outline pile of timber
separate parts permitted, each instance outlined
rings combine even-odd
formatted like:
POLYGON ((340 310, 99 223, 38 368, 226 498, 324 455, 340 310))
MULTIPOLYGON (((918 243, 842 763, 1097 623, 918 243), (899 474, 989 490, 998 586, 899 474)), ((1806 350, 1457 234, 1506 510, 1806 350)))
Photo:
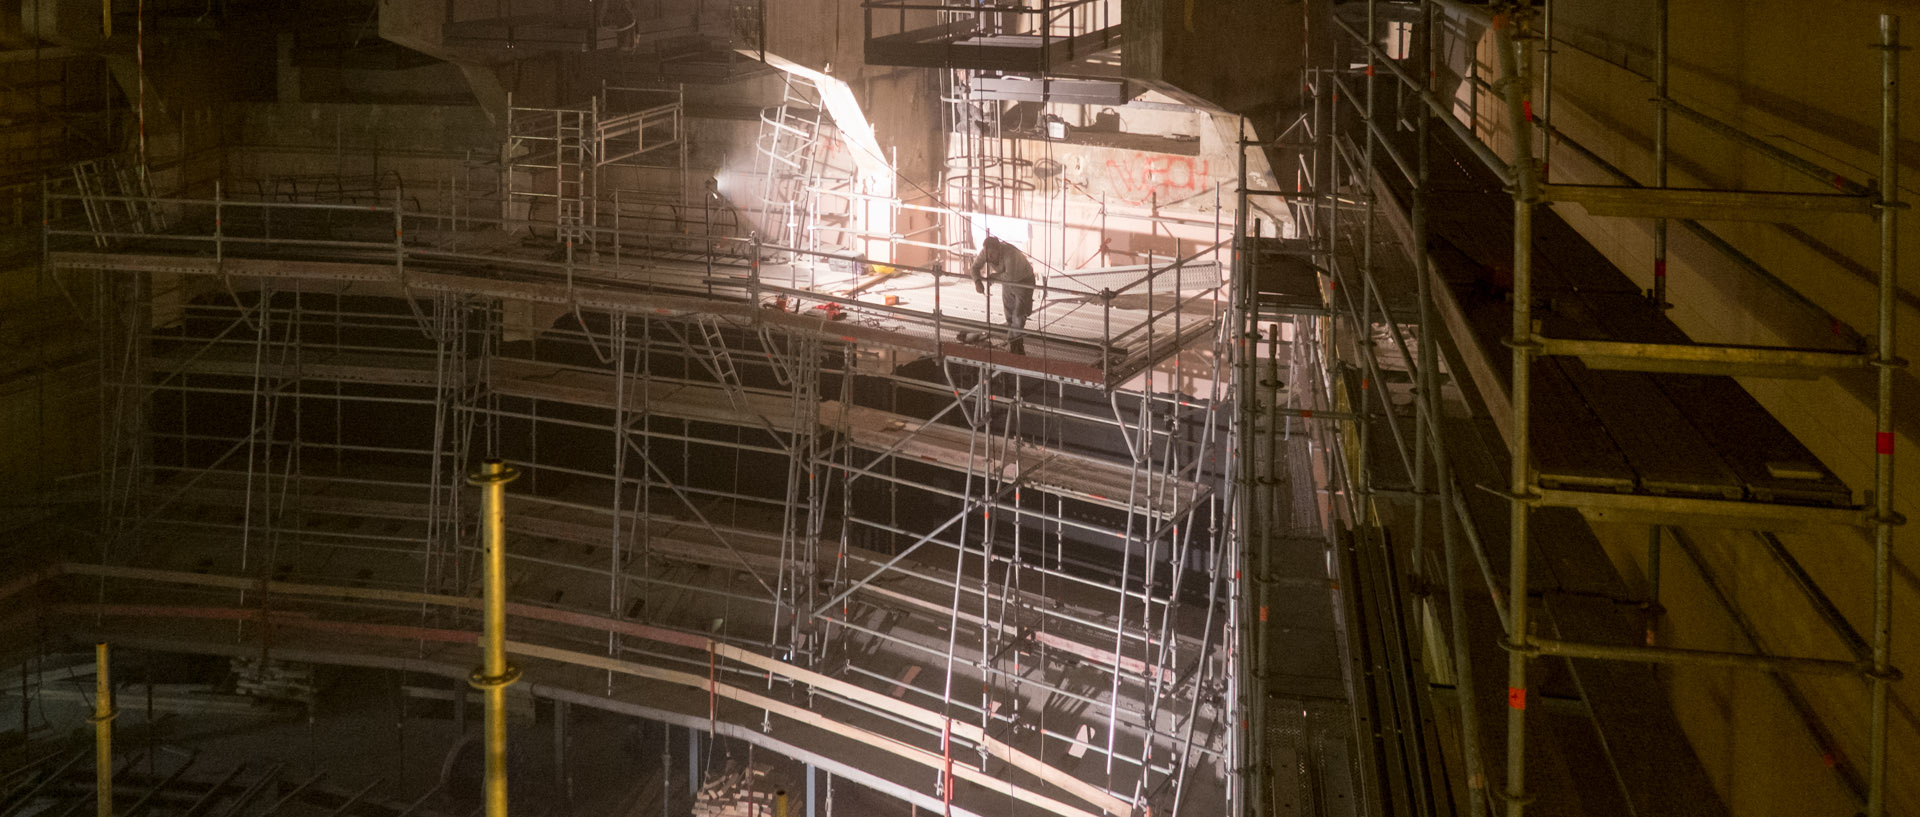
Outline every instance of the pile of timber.
POLYGON ((317 693, 313 666, 269 659, 233 658, 230 663, 236 693, 263 700, 297 703, 312 707, 317 693))
POLYGON ((697 794, 692 812, 693 817, 771 817, 774 813, 774 794, 770 787, 761 784, 768 771, 765 766, 751 765, 734 766, 731 762, 726 769, 716 774, 710 773, 697 794))

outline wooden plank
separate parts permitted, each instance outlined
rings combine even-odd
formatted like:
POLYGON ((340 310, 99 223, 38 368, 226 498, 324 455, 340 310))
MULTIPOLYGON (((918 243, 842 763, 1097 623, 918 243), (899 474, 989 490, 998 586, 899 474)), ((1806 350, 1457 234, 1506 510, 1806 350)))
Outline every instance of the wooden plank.
MULTIPOLYGON (((698 636, 581 613, 509 603, 508 612, 512 615, 616 632, 705 651, 799 681, 936 727, 947 723, 942 716, 852 684, 698 636)), ((154 618, 187 618, 264 621, 271 624, 321 632, 469 644, 476 642, 478 633, 400 625, 320 619, 296 612, 243 608, 118 604, 59 604, 48 608, 57 613, 154 618)), ((431 601, 453 606, 474 607, 475 599, 402 592, 256 581, 239 578, 135 568, 73 564, 65 572, 199 585, 286 592, 297 589, 311 595, 390 600, 431 601)), ((977 725, 955 722, 949 727, 962 738, 985 744, 992 754, 1048 782, 1072 791, 1115 817, 1127 815, 1128 806, 1115 797, 984 734, 977 725)), ((700 688, 714 687, 710 678, 628 662, 598 663, 613 660, 509 641, 511 651, 700 688)), ((862 741, 881 748, 906 745, 859 729, 855 732, 884 742, 862 741)), ((761 697, 718 684, 727 697, 745 701, 761 697)), ((788 716, 817 726, 822 722, 817 712, 788 716)), ((1001 792, 1023 798, 1031 794, 1007 785, 1001 792)), ((1074 816, 1085 813, 1050 800, 1068 810, 1055 813, 1074 816)))
POLYGON ((1593 411, 1580 399, 1578 390, 1567 378, 1558 361, 1547 360, 1535 364, 1533 375, 1532 449, 1542 485, 1628 492, 1636 486, 1635 473, 1628 465, 1625 457, 1593 411))
MULTIPOLYGON (((820 713, 691 673, 664 669, 611 658, 513 641, 506 645, 510 653, 601 669, 697 689, 705 689, 717 697, 739 702, 858 742, 933 769, 949 768, 956 777, 1064 817, 1095 817, 1095 813, 1079 809, 990 775, 957 760, 950 763, 940 755, 845 723, 822 717, 820 713)), ((898 710, 902 704, 884 697, 890 711, 898 710)), ((1108 814, 1121 817, 1129 812, 1123 808, 1118 811, 1106 810, 1108 814)), ((956 721, 951 723, 957 734, 962 725, 956 721)))
POLYGON ((1071 776, 986 734, 979 725, 968 722, 954 721, 931 711, 912 706, 841 680, 752 653, 734 646, 713 642, 712 649, 716 655, 739 661, 895 714, 902 714, 929 726, 947 726, 954 736, 986 745, 990 754, 1041 779, 1071 792, 1115 817, 1125 817, 1132 811, 1126 802, 1099 788, 1071 776))
POLYGON ((1739 481, 1689 423, 1643 373, 1589 370, 1577 360, 1564 359, 1557 361, 1586 404, 1593 410, 1636 474, 1639 490, 1651 493, 1733 499, 1744 498, 1744 490, 1739 481))
MULTIPOLYGON (((791 397, 746 390, 732 396, 723 387, 678 380, 630 378, 623 392, 624 405, 628 411, 678 419, 767 428, 790 434, 792 430, 791 397), (744 411, 733 404, 736 397, 743 398, 744 411)), ((616 376, 610 371, 595 371, 555 364, 510 358, 492 359, 491 390, 503 395, 613 409, 616 402, 616 376)))
POLYGON ((260 376, 279 379, 327 380, 394 385, 433 386, 437 379, 435 360, 424 355, 382 355, 326 352, 322 350, 302 352, 303 356, 312 357, 296 364, 266 360, 256 362, 253 349, 244 348, 205 348, 201 349, 155 352, 147 358, 159 371, 177 371, 194 374, 248 377, 260 376))
POLYGON ((1790 502, 1842 507, 1852 505, 1852 494, 1845 484, 1734 381, 1726 378, 1670 375, 1652 377, 1654 383, 1723 459, 1751 499, 1766 502, 1790 502))
POLYGON ((1141 511, 1165 518, 1185 511, 1206 493, 1202 487, 1189 480, 1179 480, 1168 496, 1157 499, 1128 496, 1132 485, 1132 467, 1023 442, 1011 446, 994 436, 976 451, 969 430, 860 406, 843 406, 838 400, 821 403, 821 422, 830 428, 847 427, 855 444, 876 451, 893 451, 893 455, 956 470, 982 473, 993 467, 1001 479, 1023 479, 1034 488, 1121 510, 1141 511))

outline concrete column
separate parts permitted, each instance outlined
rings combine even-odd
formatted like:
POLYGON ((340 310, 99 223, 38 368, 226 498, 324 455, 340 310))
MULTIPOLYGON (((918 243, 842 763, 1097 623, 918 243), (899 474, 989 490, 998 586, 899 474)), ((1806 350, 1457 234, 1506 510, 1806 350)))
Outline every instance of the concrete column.
POLYGON ((688 768, 689 794, 690 798, 698 792, 701 786, 700 767, 700 754, 701 736, 697 729, 688 728, 688 768))
POLYGON ((569 707, 568 702, 563 700, 553 700, 554 773, 556 789, 565 801, 570 803, 572 798, 570 779, 567 768, 568 759, 567 754, 569 707))

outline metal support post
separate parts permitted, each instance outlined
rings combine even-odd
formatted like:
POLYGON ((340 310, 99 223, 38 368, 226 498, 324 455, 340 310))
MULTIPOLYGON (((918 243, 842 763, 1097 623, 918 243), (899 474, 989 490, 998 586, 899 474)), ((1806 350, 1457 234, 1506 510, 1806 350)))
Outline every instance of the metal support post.
MULTIPOLYGON (((1419 314, 1415 330, 1418 361, 1410 361, 1414 366, 1415 401, 1429 403, 1427 411, 1416 411, 1414 420, 1412 473, 1410 483, 1415 496, 1413 502, 1413 528, 1409 572, 1418 593, 1425 593, 1427 569, 1426 558, 1426 526, 1429 484, 1427 463, 1434 422, 1438 421, 1438 407, 1430 404, 1435 387, 1429 382, 1432 371, 1432 310, 1428 307, 1432 296, 1428 275, 1428 234, 1427 187, 1430 176, 1428 134, 1430 113, 1425 106, 1417 106, 1415 176, 1410 219, 1414 239, 1413 262, 1419 314)), ((1425 65, 1423 89, 1428 90, 1433 76, 1431 18, 1425 16, 1431 9, 1423 1, 1420 54, 1425 65)), ((1390 314, 1385 317, 1391 323, 1394 319, 1390 314)))
POLYGON ((506 712, 506 687, 518 679, 519 670, 507 662, 505 648, 505 484, 518 477, 518 471, 495 459, 489 459, 467 478, 468 483, 482 488, 482 515, 484 549, 483 646, 483 665, 468 677, 470 684, 483 692, 485 709, 485 757, 484 797, 486 817, 507 817, 506 712))
POLYGON ((1644 641, 1647 646, 1654 646, 1657 640, 1657 623, 1663 610, 1660 600, 1662 562, 1663 526, 1653 524, 1649 529, 1647 553, 1647 572, 1648 594, 1646 605, 1646 615, 1644 641))
MULTIPOLYGON (((1248 238, 1246 198, 1247 183, 1245 126, 1243 120, 1238 134, 1240 206, 1236 208, 1235 254, 1231 295, 1234 308, 1229 331, 1236 379, 1236 433, 1231 455, 1237 458, 1232 469, 1234 476, 1234 526, 1239 530, 1239 541, 1234 549, 1237 609, 1234 619, 1240 630, 1242 660, 1259 655, 1260 637, 1248 610, 1261 565, 1255 553, 1258 537, 1254 535, 1254 504, 1248 494, 1252 491, 1254 461, 1249 445, 1255 422, 1251 340, 1246 336, 1254 294, 1249 275, 1251 254, 1258 251, 1258 240, 1248 238)), ((1265 692, 1256 657, 1251 672, 1239 673, 1243 728, 1234 732, 1240 751, 1237 757, 1245 772, 1233 803, 1235 815, 1264 814, 1261 796, 1266 790, 1262 738, 1264 734, 1263 708, 1265 692)))
POLYGON ((571 802, 572 798, 568 765, 568 752, 569 702, 555 698, 552 702, 553 726, 554 780, 556 791, 560 792, 560 799, 564 802, 571 802))
POLYGON ((1530 799, 1525 789, 1527 679, 1529 652, 1529 622, 1528 545, 1532 487, 1530 452, 1531 367, 1538 345, 1533 339, 1531 308, 1532 214, 1538 195, 1536 170, 1531 153, 1532 126, 1530 105, 1533 40, 1525 29, 1530 21, 1530 8, 1524 5, 1506 14, 1505 25, 1496 25, 1513 152, 1510 169, 1513 186, 1513 277, 1511 337, 1508 342, 1512 355, 1510 427, 1517 431, 1512 435, 1509 489, 1510 511, 1508 689, 1505 802, 1506 817, 1522 817, 1530 799))
MULTIPOLYGON (((1438 330, 1439 317, 1431 280, 1430 255, 1426 250, 1430 226, 1427 196, 1431 170, 1430 130, 1432 110, 1423 110, 1416 123, 1418 180, 1413 220, 1416 290, 1419 303, 1419 384, 1430 421, 1424 426, 1431 449, 1437 496, 1453 672, 1460 720, 1462 753, 1467 791, 1467 816, 1480 817, 1487 814, 1487 784, 1480 747, 1480 722, 1465 607, 1468 583, 1462 576, 1463 563, 1457 526, 1465 521, 1457 516, 1450 457, 1442 439, 1441 423, 1443 403, 1439 377, 1438 330)), ((1434 27, 1437 15, 1433 0, 1422 0, 1423 39, 1426 67, 1425 93, 1431 93, 1437 60, 1434 27)), ((1416 490, 1425 490, 1424 471, 1415 482, 1416 490)))
POLYGON ((751 253, 749 273, 749 290, 750 304, 757 306, 760 302, 760 293, 761 279, 760 275, 761 261, 761 240, 756 231, 751 237, 750 248, 751 253))
POLYGON ((1880 17, 1882 109, 1879 230, 1880 260, 1878 288, 1877 377, 1876 440, 1873 510, 1874 538, 1874 625, 1870 687, 1870 724, 1867 817, 1882 817, 1886 812, 1889 692, 1894 675, 1890 662, 1892 603, 1890 575, 1893 526, 1897 523, 1894 511, 1894 439, 1893 374, 1902 363, 1896 358, 1895 313, 1897 266, 1898 163, 1899 17, 1885 14, 1880 17))
POLYGON ((688 735, 687 746, 687 758, 688 788, 690 800, 697 795, 701 788, 702 783, 700 771, 700 732, 696 729, 690 727, 686 730, 688 735))
MULTIPOLYGON (((1668 184, 1668 134, 1669 114, 1668 101, 1669 79, 1669 0, 1656 0, 1656 39, 1654 157, 1655 170, 1654 187, 1664 189, 1668 184)), ((1653 226, 1653 275, 1652 300, 1655 307, 1663 310, 1670 307, 1667 297, 1667 262, 1668 218, 1655 218, 1653 226)), ((1652 535, 1657 538, 1659 534, 1657 530, 1652 535)))
POLYGON ((112 722, 116 714, 112 704, 112 690, 109 674, 109 647, 106 642, 96 643, 96 681, 94 714, 91 720, 95 727, 96 791, 96 813, 98 817, 113 817, 113 791, 112 722))

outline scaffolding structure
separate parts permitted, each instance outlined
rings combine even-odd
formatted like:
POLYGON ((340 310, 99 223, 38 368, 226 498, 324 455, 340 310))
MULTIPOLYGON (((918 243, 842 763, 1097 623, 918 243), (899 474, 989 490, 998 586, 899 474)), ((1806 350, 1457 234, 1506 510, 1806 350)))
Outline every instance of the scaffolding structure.
POLYGON ((545 108, 517 107, 508 100, 506 134, 500 162, 503 179, 502 217, 551 225, 555 241, 571 250, 592 251, 603 211, 618 201, 600 190, 607 185, 606 167, 633 163, 643 156, 683 145, 684 90, 668 91, 607 87, 583 107, 545 108), (629 104, 613 105, 616 96, 629 104), (645 101, 631 105, 634 97, 645 101))
POLYGON ((492 218, 465 201, 353 204, 201 191, 154 197, 50 186, 49 213, 125 204, 164 214, 164 230, 124 230, 71 217, 44 226, 49 265, 63 287, 90 281, 101 348, 102 451, 97 559, 57 564, 46 577, 54 586, 96 588, 53 606, 137 644, 161 621, 185 649, 377 655, 467 666, 478 553, 464 467, 481 456, 506 458, 524 473, 509 501, 515 656, 546 689, 773 747, 924 807, 988 814, 1015 800, 1063 816, 1218 812, 1230 795, 1227 690, 1235 673, 1230 493, 1220 490, 1233 447, 1219 285, 1174 263, 1143 268, 1111 289, 1144 297, 1144 311, 1080 292, 1030 333, 1035 359, 957 342, 958 333, 992 329, 938 294, 968 284, 940 267, 901 269, 932 281, 934 301, 907 308, 808 288, 801 267, 845 257, 736 236, 708 240, 705 254, 663 250, 652 224, 620 224, 593 174, 616 154, 596 105, 583 113, 514 111, 506 196, 580 205, 492 218), (579 255, 495 240, 532 222, 549 222, 579 255), (1121 386, 1164 362, 1189 392, 1121 386), (552 185, 567 140, 578 146, 576 187, 552 185), (857 317, 840 322, 793 311, 798 303, 831 303, 857 317), (1213 350, 1203 365, 1172 356, 1184 344, 1213 350))
POLYGON ((1120 42, 1121 4, 1112 0, 1026 0, 988 5, 962 5, 924 0, 867 0, 862 4, 865 15, 865 56, 868 64, 973 69, 998 72, 1043 74, 1078 59, 1113 48, 1120 42))
MULTIPOLYGON (((1300 154, 1297 191, 1267 194, 1286 199, 1302 229, 1300 242, 1263 242, 1242 249, 1242 267, 1308 257, 1317 280, 1314 301, 1305 309, 1243 284, 1236 290, 1236 337, 1249 345, 1261 337, 1260 321, 1309 320, 1294 331, 1318 338, 1305 421, 1342 454, 1329 463, 1334 512, 1354 526, 1353 587, 1384 598, 1362 629, 1404 633, 1412 654, 1388 656, 1374 665, 1383 679, 1356 692, 1376 731, 1397 736, 1365 773, 1369 801, 1385 812, 1522 816, 1538 800, 1571 796, 1529 782, 1542 734, 1528 723, 1539 718, 1531 688, 1563 660, 1697 665, 1766 672, 1805 725, 1811 747, 1857 799, 1863 814, 1886 814, 1890 663, 1898 18, 1881 17, 1880 177, 1869 184, 1852 180, 1668 97, 1666 2, 1659 3, 1654 179, 1643 184, 1551 125, 1552 48, 1541 66, 1541 37, 1552 38, 1551 7, 1524 3, 1497 9, 1431 0, 1414 7, 1370 2, 1330 16, 1332 52, 1312 61, 1306 79, 1313 107, 1273 141, 1312 145, 1300 154), (1544 202, 1577 202, 1599 217, 1651 218, 1655 226, 1654 290, 1633 304, 1655 314, 1666 307, 1666 228, 1670 220, 1775 289, 1787 286, 1693 219, 1787 222, 1814 212, 1873 218, 1879 234, 1877 325, 1864 343, 1838 333, 1833 349, 1694 344, 1664 322, 1629 323, 1643 334, 1600 338, 1569 329, 1566 309, 1544 310, 1539 296, 1569 297, 1536 245, 1536 212, 1544 202), (1727 474, 1676 476, 1673 463, 1634 459, 1588 467, 1564 459, 1568 445, 1536 447, 1536 437, 1588 440, 1561 367, 1598 376, 1654 378, 1666 392, 1706 400, 1727 387, 1706 385, 1712 376, 1809 377, 1842 370, 1877 369, 1874 477, 1864 505, 1812 458, 1792 485, 1733 461, 1727 474), (1711 651, 1567 636, 1567 616, 1554 617, 1555 637, 1530 620, 1539 604, 1528 559, 1542 553, 1541 519, 1550 508, 1649 526, 1649 608, 1658 611, 1660 546, 1677 543, 1753 650, 1711 651), (1842 659, 1768 653, 1752 624, 1708 569, 1687 527, 1750 528, 1845 647, 1842 659), (1683 189, 1669 186, 1667 120, 1674 113, 1828 187, 1825 193, 1683 189), (1869 633, 1858 633, 1769 530, 1828 525, 1863 530, 1873 545, 1869 633), (1508 468, 1499 508, 1471 508, 1443 393, 1476 385, 1505 437, 1508 468), (1511 279, 1473 284, 1510 292, 1506 326, 1477 328, 1450 292, 1441 268, 1469 260, 1511 279), (1797 673, 1859 678, 1870 702, 1859 729, 1821 723, 1792 679, 1797 673), (1512 245, 1475 247, 1441 229, 1461 212, 1492 212, 1497 200, 1511 201, 1512 245), (1495 680, 1475 682, 1473 650, 1488 637, 1468 605, 1488 605, 1505 653, 1505 696, 1495 680), (1619 180, 1619 186, 1552 184, 1536 157, 1554 147, 1619 180), (1426 691, 1427 682, 1454 686, 1457 707, 1450 748, 1429 717, 1440 700, 1426 691), (1383 507, 1410 511, 1410 542, 1383 536, 1383 507), (1398 59, 1383 44, 1391 23, 1413 26, 1415 45, 1398 59), (1441 61, 1443 32, 1463 32, 1464 72, 1441 61), (1497 69, 1489 72, 1474 52, 1481 31, 1496 41, 1497 69), (1481 725, 1499 700, 1505 728, 1481 725), (1487 348, 1511 350, 1508 371, 1487 348), (1461 98, 1442 93, 1450 81, 1466 85, 1461 98), (1436 588, 1447 608, 1439 610, 1423 588, 1436 588), (1495 529, 1507 528, 1504 566, 1495 529), (1442 361, 1443 337, 1459 354, 1442 361)), ((1266 588, 1258 540, 1246 537, 1254 567, 1241 593, 1258 600, 1266 588)), ((1240 704, 1262 723, 1258 681, 1266 666, 1256 656, 1240 704)), ((1630 767, 1614 766, 1624 797, 1639 799, 1675 793, 1643 790, 1657 783, 1627 777, 1630 767)), ((1252 741, 1248 786, 1256 792, 1275 771, 1252 741)), ((1242 357, 1240 394, 1259 394, 1258 357, 1242 357)), ((1677 425, 1661 443, 1690 453, 1716 441, 1690 443, 1677 425)), ((1258 525, 1263 502, 1241 505, 1243 525, 1258 525)), ((1244 426, 1276 402, 1242 403, 1244 426)), ((1761 439, 1769 417, 1744 415, 1761 439)), ((1256 473, 1238 474, 1241 491, 1259 485, 1256 473)), ((1831 320, 1798 292, 1792 301, 1831 320)), ((1239 803, 1261 814, 1257 796, 1239 803)))

